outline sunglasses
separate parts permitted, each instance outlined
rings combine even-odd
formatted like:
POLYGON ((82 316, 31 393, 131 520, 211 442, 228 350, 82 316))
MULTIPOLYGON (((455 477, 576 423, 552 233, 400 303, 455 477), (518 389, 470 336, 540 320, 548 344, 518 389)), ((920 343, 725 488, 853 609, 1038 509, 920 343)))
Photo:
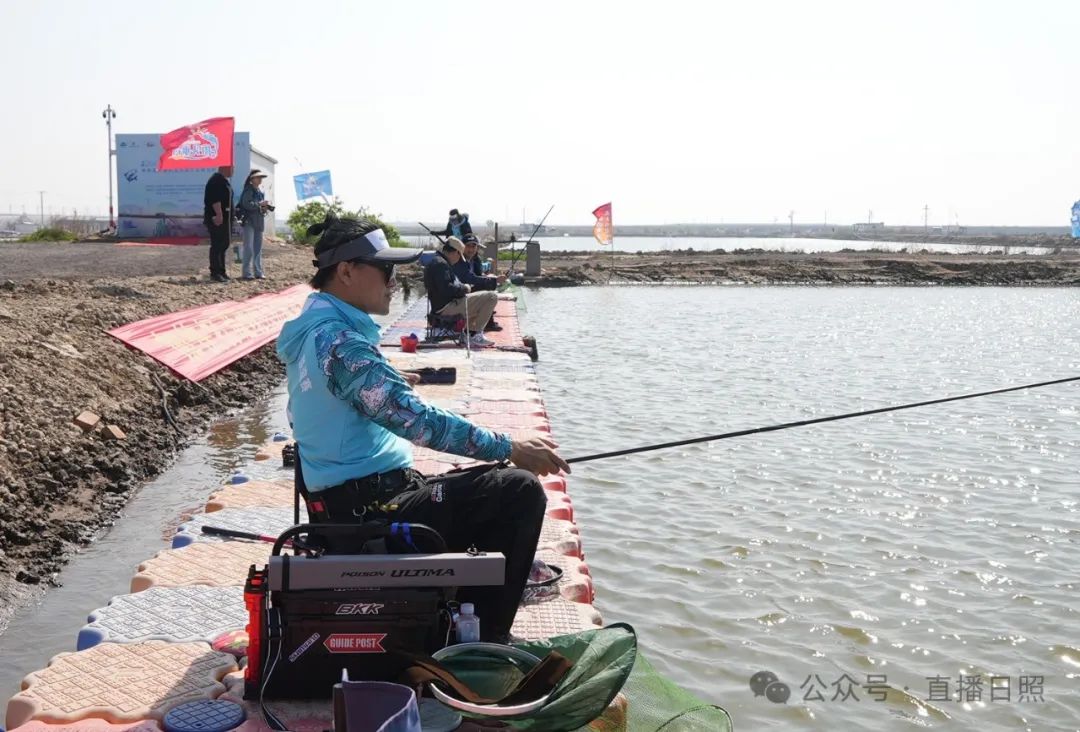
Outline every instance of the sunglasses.
POLYGON ((389 285, 394 278, 395 268, 395 264, 391 262, 375 262, 359 259, 353 261, 354 264, 360 264, 375 268, 381 271, 385 279, 385 283, 389 285))

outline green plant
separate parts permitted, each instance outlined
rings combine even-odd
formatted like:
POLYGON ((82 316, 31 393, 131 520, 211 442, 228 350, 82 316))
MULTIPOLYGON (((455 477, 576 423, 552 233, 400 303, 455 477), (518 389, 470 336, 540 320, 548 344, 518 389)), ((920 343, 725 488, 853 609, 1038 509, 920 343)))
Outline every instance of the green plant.
POLYGON ((46 227, 29 234, 24 235, 18 239, 21 242, 45 242, 76 241, 78 238, 74 233, 58 227, 46 227))
POLYGON ((300 205, 288 215, 287 224, 292 232, 295 241, 306 244, 312 244, 316 238, 307 234, 307 229, 314 224, 324 221, 328 210, 338 216, 342 216, 345 212, 344 206, 340 199, 335 197, 329 205, 322 201, 313 201, 300 205))
POLYGON ((367 220, 382 228, 390 245, 396 247, 405 247, 409 245, 401 239, 400 234, 395 227, 381 220, 380 215, 370 213, 365 206, 354 212, 347 210, 341 200, 336 197, 331 202, 313 201, 300 205, 290 213, 286 223, 292 232, 294 240, 301 244, 313 245, 317 237, 308 235, 307 230, 310 226, 324 221, 328 212, 332 213, 339 218, 353 218, 367 220))

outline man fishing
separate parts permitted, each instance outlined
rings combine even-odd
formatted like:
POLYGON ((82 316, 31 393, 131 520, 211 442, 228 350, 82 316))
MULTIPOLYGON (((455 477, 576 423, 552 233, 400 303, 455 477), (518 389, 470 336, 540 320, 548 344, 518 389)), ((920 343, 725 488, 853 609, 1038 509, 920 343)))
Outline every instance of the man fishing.
POLYGON ((462 282, 454 272, 464 258, 465 246, 462 241, 451 235, 424 269, 424 283, 430 303, 431 312, 444 316, 466 316, 466 328, 462 335, 474 347, 492 346, 494 342, 484 337, 483 332, 490 323, 498 302, 498 297, 494 290, 475 291, 473 286, 462 282))
MULTIPOLYGON (((475 234, 468 234, 463 237, 462 241, 464 248, 462 256, 452 267, 453 272, 459 281, 470 286, 473 292, 488 291, 493 291, 507 279, 504 275, 493 276, 484 274, 482 264, 478 256, 479 242, 475 234)), ((483 331, 501 331, 503 327, 496 323, 494 314, 483 327, 483 331)))
POLYGON ((457 415, 424 403, 411 387, 419 379, 396 372, 379 351, 379 329, 371 316, 388 314, 395 286, 394 267, 417 260, 420 250, 390 247, 382 230, 368 221, 330 218, 308 229, 311 235, 321 235, 314 251, 316 271, 310 285, 318 291, 309 296, 299 317, 284 324, 276 351, 286 365, 289 396, 289 417, 298 446, 300 477, 311 523, 356 523, 378 520, 427 524, 441 533, 451 551, 479 550, 502 552, 506 558, 505 584, 499 587, 462 587, 458 599, 473 603, 482 619, 482 639, 504 641, 508 636, 534 556, 545 508, 544 493, 536 476, 570 469, 549 441, 539 436, 519 441, 476 425, 457 415), (411 443, 483 461, 511 461, 517 468, 500 465, 478 472, 467 480, 431 482, 413 469, 411 443))
POLYGON ((473 234, 468 213, 463 214, 459 213, 458 209, 454 208, 449 211, 449 216, 447 224, 444 230, 440 231, 432 232, 434 235, 447 237, 453 236, 463 240, 465 236, 473 234))

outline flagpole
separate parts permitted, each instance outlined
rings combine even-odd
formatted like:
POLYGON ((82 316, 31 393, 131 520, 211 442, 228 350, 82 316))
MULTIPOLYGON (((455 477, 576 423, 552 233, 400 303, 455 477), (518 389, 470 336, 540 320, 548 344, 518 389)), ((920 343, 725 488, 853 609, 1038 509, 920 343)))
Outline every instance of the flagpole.
POLYGON ((614 237, 613 234, 613 227, 612 225, 611 258, 611 264, 609 270, 609 286, 611 282, 615 265, 614 237))
POLYGON ((593 236, 601 246, 611 244, 611 261, 609 267, 609 273, 608 284, 610 285, 612 280, 615 264, 614 235, 614 231, 612 211, 612 204, 610 202, 594 209, 593 214, 597 220, 593 228, 593 236), (603 210, 606 216, 602 216, 599 212, 603 210), (605 241, 600 237, 602 236, 608 241, 605 241))

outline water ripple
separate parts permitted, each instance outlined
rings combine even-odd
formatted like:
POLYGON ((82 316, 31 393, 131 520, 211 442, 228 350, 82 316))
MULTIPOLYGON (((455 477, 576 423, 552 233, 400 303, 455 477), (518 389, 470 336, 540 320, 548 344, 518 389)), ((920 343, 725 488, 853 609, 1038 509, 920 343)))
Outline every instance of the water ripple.
MULTIPOLYGON (((576 465, 571 489, 598 593, 598 606, 609 621, 627 620, 638 629, 645 654, 665 673, 694 692, 729 709, 739 729, 1065 729, 1080 719, 1080 697, 1073 693, 1080 671, 1075 567, 1080 555, 1075 467, 1080 457, 1076 387, 1060 386, 576 465), (927 678, 948 677, 954 693, 960 673, 1008 676, 1015 688, 1012 703, 930 701, 927 678), (803 700, 802 680, 816 673, 831 682, 844 672, 865 685, 868 675, 887 675, 885 701, 834 703, 803 700), (764 668, 778 674, 794 692, 787 706, 753 697, 747 679, 764 668), (1019 703, 1014 695, 1021 676, 1045 675, 1044 703, 1019 703)), ((565 455, 576 455, 916 401, 1066 375, 1080 367, 1080 299, 1072 289, 872 289, 635 287, 529 291, 527 325, 545 346, 539 370, 546 403, 565 455)))

